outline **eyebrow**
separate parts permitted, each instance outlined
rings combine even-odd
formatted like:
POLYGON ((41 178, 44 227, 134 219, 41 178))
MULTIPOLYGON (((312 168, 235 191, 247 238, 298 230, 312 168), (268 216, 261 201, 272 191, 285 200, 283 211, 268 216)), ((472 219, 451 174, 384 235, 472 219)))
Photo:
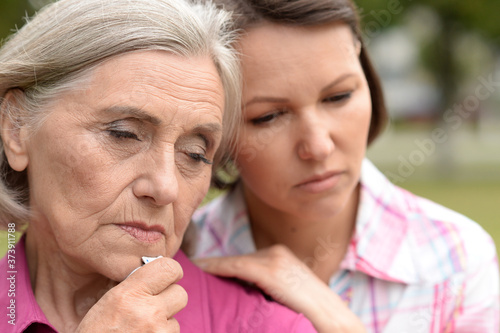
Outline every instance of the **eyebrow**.
POLYGON ((207 134, 212 136, 217 134, 222 133, 222 126, 218 123, 208 123, 206 124, 202 124, 195 126, 191 132, 193 135, 193 133, 204 141, 205 145, 209 148, 212 148, 214 144, 213 140, 209 140, 206 135, 208 135, 207 134))
MULTIPOLYGON (((289 102, 289 99, 285 98, 274 97, 266 96, 256 96, 243 106, 247 107, 252 104, 261 103, 276 103, 276 104, 289 102)), ((321 90, 321 94, 343 81, 347 79, 356 75, 357 74, 351 73, 346 73, 337 78, 326 86, 321 90)))
POLYGON ((205 124, 201 124, 194 127, 193 132, 200 133, 209 133, 214 134, 222 132, 222 126, 218 123, 209 123, 205 124))
MULTIPOLYGON (((154 125, 159 125, 163 122, 156 117, 153 116, 143 110, 134 107, 126 106, 111 106, 113 107, 106 108, 105 112, 128 115, 144 120, 154 125)), ((216 134, 222 132, 222 128, 221 124, 217 123, 207 123, 196 125, 192 130, 192 132, 200 134, 216 134)))
POLYGON ((330 89, 341 82, 344 81, 349 78, 352 77, 356 76, 356 74, 354 73, 347 73, 340 76, 322 89, 321 92, 322 93, 323 93, 330 89))
POLYGON ((261 103, 277 103, 275 104, 281 103, 285 103, 289 102, 289 99, 284 98, 270 97, 260 96, 256 96, 258 97, 255 97, 245 104, 246 107, 252 104, 261 103))
POLYGON ((128 106, 112 106, 110 107, 105 109, 104 111, 106 112, 125 115, 129 115, 134 117, 140 119, 144 120, 154 125, 159 125, 161 124, 161 120, 149 114, 143 110, 134 107, 128 106))

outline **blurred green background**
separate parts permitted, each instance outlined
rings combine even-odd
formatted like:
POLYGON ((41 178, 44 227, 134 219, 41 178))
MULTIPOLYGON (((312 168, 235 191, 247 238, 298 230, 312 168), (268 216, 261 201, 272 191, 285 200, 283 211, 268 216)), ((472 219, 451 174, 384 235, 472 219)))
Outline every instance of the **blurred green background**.
POLYGON ((371 146, 367 155, 388 177, 400 186, 456 210, 481 224, 493 237, 498 248, 500 244, 500 28, 497 15, 500 11, 500 1, 494 0, 467 1, 463 0, 400 0, 358 0, 364 25, 362 31, 384 84, 385 92, 391 123, 384 135, 371 146), (498 85, 482 96, 480 92, 486 92, 487 80, 498 85), (444 134, 447 140, 437 140, 433 135, 437 130, 444 134))
MULTIPOLYGON (((383 81, 391 122, 384 135, 373 144, 368 153, 371 160, 390 178, 400 186, 451 208, 477 221, 492 235, 496 243, 500 245, 500 83, 500 57, 500 25, 497 20, 500 9, 500 1, 496 0, 357 0, 363 24, 362 35, 383 81), (446 140, 437 140, 432 136, 437 130, 446 136, 446 140)), ((0 40, 24 24, 24 17, 29 16, 51 0, 0 0, 0 40)), ((0 255, 5 252, 6 234, 0 234, 0 255)))

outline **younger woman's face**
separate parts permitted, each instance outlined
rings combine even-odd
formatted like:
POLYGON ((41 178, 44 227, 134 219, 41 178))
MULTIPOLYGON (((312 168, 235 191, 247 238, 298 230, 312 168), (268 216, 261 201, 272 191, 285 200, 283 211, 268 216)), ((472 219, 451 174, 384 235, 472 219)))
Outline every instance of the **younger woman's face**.
POLYGON ((328 218, 338 213, 352 196, 359 180, 361 163, 365 154, 372 110, 369 88, 358 58, 357 44, 349 27, 342 24, 337 24, 314 27, 291 27, 267 24, 249 30, 241 42, 244 83, 243 94, 244 125, 239 143, 242 149, 235 158, 243 181, 246 198, 251 202, 258 203, 279 211, 306 218, 328 218))

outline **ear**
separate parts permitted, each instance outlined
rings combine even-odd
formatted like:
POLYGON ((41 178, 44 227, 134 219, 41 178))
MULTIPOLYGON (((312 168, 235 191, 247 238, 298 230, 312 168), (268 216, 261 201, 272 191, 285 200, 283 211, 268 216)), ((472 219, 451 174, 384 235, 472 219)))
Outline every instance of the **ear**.
POLYGON ((26 126, 14 123, 14 119, 20 117, 23 110, 20 105, 19 100, 23 92, 18 89, 12 89, 7 92, 0 106, 0 119, 1 131, 0 133, 3 144, 4 151, 10 166, 13 170, 20 172, 27 168, 29 160, 26 143, 28 131, 26 126))

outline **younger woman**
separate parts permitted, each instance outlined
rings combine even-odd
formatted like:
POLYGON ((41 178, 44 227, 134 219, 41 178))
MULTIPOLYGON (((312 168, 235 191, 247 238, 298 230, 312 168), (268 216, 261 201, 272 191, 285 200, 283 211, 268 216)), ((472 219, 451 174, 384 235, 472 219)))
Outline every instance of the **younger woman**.
POLYGON ((366 149, 379 133, 386 119, 379 80, 373 70, 362 42, 357 15, 353 4, 348 0, 255 0, 249 1, 219 0, 226 9, 233 11, 242 33, 240 47, 244 81, 242 105, 244 120, 237 142, 241 148, 232 158, 239 172, 239 179, 229 192, 199 210, 195 215, 198 232, 196 257, 225 257, 200 260, 199 265, 211 273, 239 278, 254 283, 270 296, 308 317, 320 332, 436 332, 498 332, 498 267, 494 243, 486 232, 474 222, 459 214, 394 186, 365 156, 366 149))

